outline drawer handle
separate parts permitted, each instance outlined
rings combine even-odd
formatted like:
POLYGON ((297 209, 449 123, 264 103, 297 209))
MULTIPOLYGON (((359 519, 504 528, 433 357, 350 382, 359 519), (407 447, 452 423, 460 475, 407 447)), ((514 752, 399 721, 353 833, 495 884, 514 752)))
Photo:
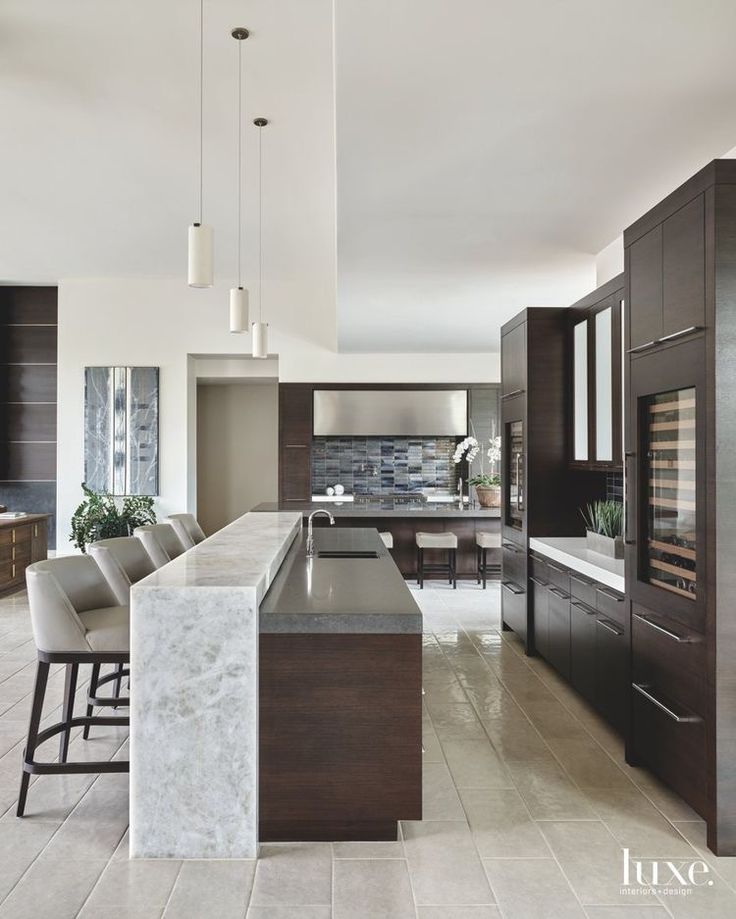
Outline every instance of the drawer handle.
POLYGON ((540 587, 547 588, 549 584, 549 581, 544 581, 535 577, 531 577, 530 580, 535 584, 540 587))
POLYGON ((571 605, 581 610, 590 616, 596 614, 595 610, 594 610, 586 604, 576 600, 571 600, 571 605))
POLYGON ((564 600, 570 600, 570 595, 564 592, 556 587, 549 587, 549 591, 560 598, 564 600))
POLYGON ((516 546, 508 542, 503 542, 503 548, 515 554, 522 554, 522 550, 516 546))
POLYGON ((684 636, 669 629, 638 613, 633 613, 634 618, 649 626, 655 630, 680 643, 686 643, 691 642, 691 638, 688 636, 684 636))
POLYGON ((561 574, 567 574, 568 572, 563 568, 559 567, 555 565, 550 562, 548 562, 548 567, 555 571, 556 571, 561 574))
POLYGON ((519 585, 509 581, 502 581, 502 587, 510 592, 515 595, 520 595, 526 593, 519 585))
POLYGON ((695 723, 703 720, 697 715, 679 715, 658 699, 649 691, 650 687, 642 684, 632 683, 632 688, 662 711, 673 720, 679 723, 695 723))
POLYGON ((570 579, 585 586, 591 586, 596 582, 582 575, 575 573, 570 573, 570 579))
POLYGON ((304 444, 300 444, 288 443, 284 445, 287 448, 301 448, 306 449, 308 445, 304 444))
POLYGON ((657 338, 644 343, 638 346, 631 348, 626 351, 627 354, 634 354, 648 349, 654 347, 658 342, 657 338))
POLYGON ((665 342, 674 340, 694 332, 703 330, 703 326, 693 325, 661 337, 657 342, 665 342))
POLYGON ((525 389, 517 389, 505 394, 501 398, 505 400, 524 393, 525 389))
POLYGON ((601 626, 601 627, 619 637, 623 636, 624 632, 611 624, 608 620, 604 619, 598 619, 597 624, 601 626))
POLYGON ((604 587, 598 587, 597 590, 605 596, 619 603, 624 601, 625 597, 608 589, 604 587))

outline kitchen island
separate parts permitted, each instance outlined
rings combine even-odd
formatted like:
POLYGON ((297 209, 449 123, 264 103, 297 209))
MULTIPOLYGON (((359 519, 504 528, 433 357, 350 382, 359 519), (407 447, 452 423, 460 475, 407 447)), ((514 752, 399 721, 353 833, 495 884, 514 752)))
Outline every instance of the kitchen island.
MULTIPOLYGON (((451 531, 458 536, 458 576, 468 578, 476 578, 476 535, 481 532, 500 533, 500 508, 475 507, 466 503, 461 509, 457 500, 449 503, 415 500, 408 496, 385 498, 375 496, 350 502, 290 501, 280 503, 272 502, 260 504, 253 508, 254 512, 295 511, 306 517, 317 509, 329 511, 335 518, 337 527, 369 527, 392 534, 394 544, 392 555, 403 576, 407 578, 417 578, 415 534, 419 531, 436 533, 451 531)), ((489 553, 489 566, 500 562, 500 548, 489 553), (495 551, 498 560, 492 558, 495 551)), ((326 518, 315 518, 315 527, 327 525, 326 518)))
POLYGON ((294 513, 248 513, 134 586, 131 595, 131 768, 130 851, 132 857, 195 858, 250 858, 257 855, 259 841, 307 839, 368 840, 396 838, 398 819, 421 819, 421 614, 376 531, 315 531, 315 558, 307 559, 302 536, 302 516, 294 513))

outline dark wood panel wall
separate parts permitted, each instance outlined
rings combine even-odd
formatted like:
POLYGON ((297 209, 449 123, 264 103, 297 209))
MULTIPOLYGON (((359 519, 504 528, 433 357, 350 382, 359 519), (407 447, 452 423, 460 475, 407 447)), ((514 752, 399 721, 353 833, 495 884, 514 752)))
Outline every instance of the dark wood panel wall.
MULTIPOLYGON (((53 287, 8 287, 0 287, 0 502, 15 510, 54 514, 56 499, 57 337, 57 289, 53 287)), ((54 522, 50 521, 50 537, 53 542, 54 522)))

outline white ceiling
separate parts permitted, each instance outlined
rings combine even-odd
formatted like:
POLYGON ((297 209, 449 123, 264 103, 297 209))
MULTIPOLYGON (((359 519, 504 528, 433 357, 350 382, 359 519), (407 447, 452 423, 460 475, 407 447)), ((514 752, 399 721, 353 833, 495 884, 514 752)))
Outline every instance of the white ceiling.
MULTIPOLYGON (((267 279, 332 286, 337 272, 337 327, 341 349, 369 351, 495 351, 499 325, 523 306, 568 304, 594 284, 593 256, 644 210, 691 173, 736 144, 736 82, 733 71, 734 0, 398 0, 336 0, 334 20, 331 0, 206 0, 205 219, 216 227, 218 284, 230 286, 234 269, 235 44, 228 32, 236 24, 252 28, 246 51, 248 117, 264 114, 274 121, 264 132, 264 268, 267 279)), ((124 5, 93 0, 4 0, 0 7, 0 282, 38 282, 74 277, 157 277, 184 276, 186 226, 195 217, 198 0, 129 0, 124 5)), ((246 275, 254 273, 254 129, 248 124, 246 275)))

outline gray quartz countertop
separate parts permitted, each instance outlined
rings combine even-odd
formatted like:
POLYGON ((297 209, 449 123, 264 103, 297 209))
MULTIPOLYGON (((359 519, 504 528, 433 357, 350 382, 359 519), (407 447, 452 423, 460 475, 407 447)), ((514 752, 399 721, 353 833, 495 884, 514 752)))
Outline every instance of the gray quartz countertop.
POLYGON ((461 510, 456 503, 449 504, 428 502, 424 503, 417 502, 408 504, 390 499, 365 503, 349 502, 342 504, 335 502, 290 502, 286 503, 268 502, 260 504, 253 508, 253 512, 275 512, 294 511, 307 515, 317 509, 327 510, 336 517, 367 518, 460 518, 477 519, 500 518, 500 508, 485 508, 466 506, 461 510))
POLYGON ((295 539, 259 610, 259 632, 264 633, 422 633, 422 614, 398 569, 374 528, 314 528, 316 558, 306 558, 306 530, 295 539), (378 558, 319 558, 319 550, 343 550, 376 551, 378 558))
POLYGON ((585 537, 547 537, 543 538, 530 538, 529 543, 530 549, 543 555, 622 593, 625 593, 625 563, 623 559, 613 559, 589 550, 585 537))

